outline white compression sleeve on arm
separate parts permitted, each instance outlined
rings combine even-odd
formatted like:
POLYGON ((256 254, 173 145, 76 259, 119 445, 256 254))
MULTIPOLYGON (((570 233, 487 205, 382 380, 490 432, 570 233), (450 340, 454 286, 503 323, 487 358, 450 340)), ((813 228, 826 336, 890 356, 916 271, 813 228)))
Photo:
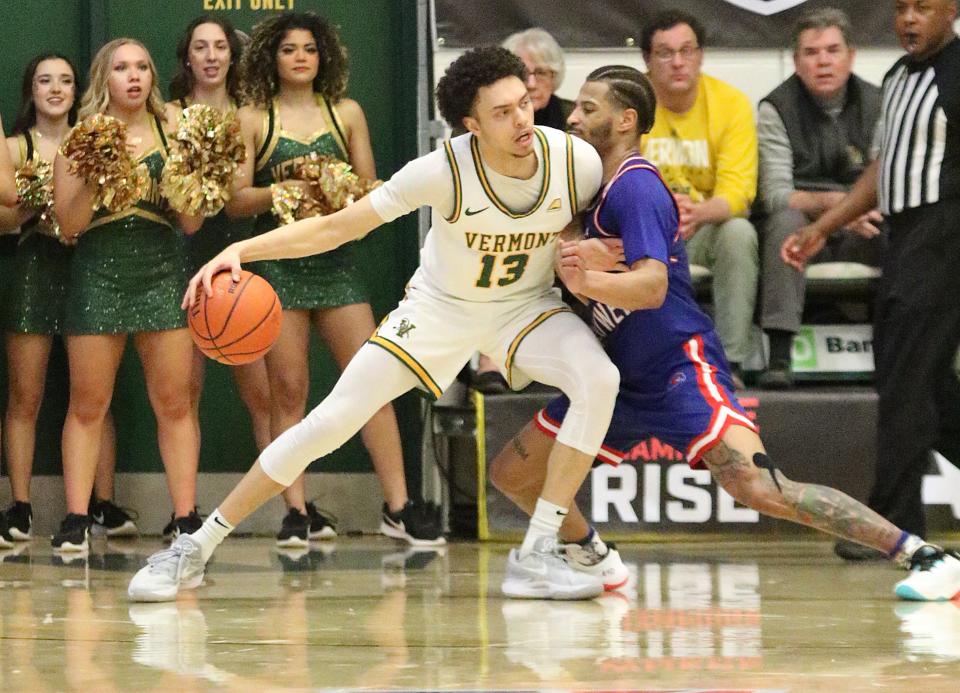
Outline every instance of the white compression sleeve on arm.
POLYGON ((349 363, 329 395, 300 422, 283 433, 262 452, 259 459, 262 469, 271 479, 285 486, 291 485, 311 462, 337 449, 364 426, 379 409, 419 384, 417 378, 396 358, 377 346, 366 343, 349 363))

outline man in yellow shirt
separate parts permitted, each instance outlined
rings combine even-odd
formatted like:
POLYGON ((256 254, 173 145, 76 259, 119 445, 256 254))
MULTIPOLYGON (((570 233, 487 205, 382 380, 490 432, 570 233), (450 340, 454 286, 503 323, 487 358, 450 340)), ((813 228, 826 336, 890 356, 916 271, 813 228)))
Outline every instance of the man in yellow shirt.
POLYGON ((735 379, 740 378, 740 365, 747 355, 757 292, 759 265, 757 232, 746 217, 757 190, 757 136, 752 107, 745 94, 720 80, 701 74, 705 30, 696 18, 683 12, 669 10, 657 14, 642 28, 641 49, 658 101, 653 129, 642 141, 643 155, 658 166, 677 202, 680 214, 680 232, 685 240, 690 263, 708 267, 713 273, 714 320, 735 379))

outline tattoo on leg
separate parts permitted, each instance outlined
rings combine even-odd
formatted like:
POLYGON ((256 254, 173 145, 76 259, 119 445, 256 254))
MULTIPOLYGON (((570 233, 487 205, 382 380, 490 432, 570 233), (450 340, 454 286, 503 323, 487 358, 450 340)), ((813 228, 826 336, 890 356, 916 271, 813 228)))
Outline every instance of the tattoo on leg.
POLYGON ((525 448, 519 435, 511 440, 511 445, 514 451, 521 459, 525 461, 529 458, 529 454, 525 448))
POLYGON ((738 451, 721 443, 704 456, 704 461, 718 483, 734 495, 744 496, 753 501, 751 505, 765 514, 799 523, 888 552, 896 545, 901 533, 897 527, 863 504, 839 490, 824 486, 791 481, 771 465, 765 469, 770 472, 757 474, 757 467, 738 451))

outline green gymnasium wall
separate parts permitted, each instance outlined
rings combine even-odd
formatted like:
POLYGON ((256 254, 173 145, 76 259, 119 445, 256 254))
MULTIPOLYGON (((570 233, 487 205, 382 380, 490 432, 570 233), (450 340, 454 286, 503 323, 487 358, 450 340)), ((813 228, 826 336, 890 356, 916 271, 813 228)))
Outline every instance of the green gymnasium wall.
MULTIPOLYGON (((338 24, 350 58, 350 96, 362 104, 369 122, 379 176, 386 178, 416 154, 416 66, 417 52, 416 3, 409 0, 91 0, 7 0, 1 29, 4 57, 0 64, 0 106, 6 128, 12 126, 18 104, 22 68, 37 52, 55 50, 71 57, 85 75, 91 55, 107 40, 121 36, 137 37, 147 45, 157 66, 164 94, 175 64, 175 45, 185 26, 195 16, 209 12, 227 17, 236 27, 249 33, 256 23, 281 10, 316 11, 338 24)), ((200 472, 245 472, 256 454, 248 419, 235 391, 228 367, 209 362, 200 414, 203 440, 200 472)), ((162 472, 155 432, 155 422, 146 394, 139 360, 129 346, 119 373, 113 408, 118 434, 118 471, 162 472)), ((396 304, 419 259, 416 218, 410 217, 387 226, 362 241, 366 280, 377 321, 396 304)), ((68 396, 67 367, 62 345, 57 344, 52 357, 38 431, 35 474, 60 474, 60 433, 68 396)), ((420 478, 420 399, 411 393, 396 403, 410 485, 417 489, 420 478)), ((336 380, 337 372, 323 344, 311 344, 311 407, 321 400, 336 380)), ((312 471, 365 471, 373 469, 358 436, 320 464, 314 463, 312 471)), ((14 238, 2 239, 7 257, 14 238)), ((5 358, 1 400, 6 400, 5 358)))

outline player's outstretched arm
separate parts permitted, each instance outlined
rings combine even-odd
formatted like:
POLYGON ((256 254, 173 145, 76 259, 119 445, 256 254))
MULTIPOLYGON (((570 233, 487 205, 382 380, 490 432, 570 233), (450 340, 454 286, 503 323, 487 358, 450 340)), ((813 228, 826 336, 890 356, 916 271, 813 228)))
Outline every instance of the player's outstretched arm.
POLYGON ((181 305, 185 309, 192 306, 199 285, 203 287, 207 295, 212 295, 211 279, 219 271, 230 270, 238 280, 241 263, 263 260, 298 258, 328 252, 348 242, 361 238, 384 223, 371 204, 368 196, 331 215, 303 219, 229 246, 202 267, 190 281, 181 305))

